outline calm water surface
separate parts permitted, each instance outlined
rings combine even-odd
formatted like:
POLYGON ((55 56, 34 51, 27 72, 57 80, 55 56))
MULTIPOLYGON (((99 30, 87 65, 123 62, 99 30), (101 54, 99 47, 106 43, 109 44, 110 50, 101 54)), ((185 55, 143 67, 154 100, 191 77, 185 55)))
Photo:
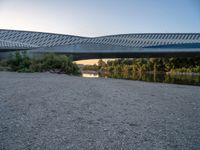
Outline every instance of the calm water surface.
POLYGON ((93 71, 91 72, 83 72, 82 75, 83 77, 96 78, 102 77, 103 78, 114 78, 118 79, 135 80, 143 81, 152 82, 169 83, 176 84, 195 85, 200 86, 200 74, 149 74, 151 73, 145 74, 139 74, 121 73, 110 73, 106 72, 102 73, 98 73, 93 71))

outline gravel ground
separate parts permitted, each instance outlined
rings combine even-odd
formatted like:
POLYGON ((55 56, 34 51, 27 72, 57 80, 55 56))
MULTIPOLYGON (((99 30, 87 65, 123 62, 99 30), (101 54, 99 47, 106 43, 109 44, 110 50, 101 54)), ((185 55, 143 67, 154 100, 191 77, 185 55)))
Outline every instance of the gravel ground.
POLYGON ((141 82, 111 79, 94 79, 46 73, 33 73, 29 74, 23 73, 18 73, 0 72, 0 150, 27 150, 31 149, 36 150, 44 150, 48 149, 57 150, 73 149, 76 150, 111 149, 116 150, 120 149, 151 150, 200 150, 200 87, 196 86, 190 86, 141 82))

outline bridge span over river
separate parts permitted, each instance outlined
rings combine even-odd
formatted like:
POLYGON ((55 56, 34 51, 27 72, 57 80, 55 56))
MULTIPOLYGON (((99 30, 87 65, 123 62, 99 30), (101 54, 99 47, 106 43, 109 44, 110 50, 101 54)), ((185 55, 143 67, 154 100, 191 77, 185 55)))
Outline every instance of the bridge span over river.
POLYGON ((52 53, 61 54, 72 55, 75 60, 89 59, 104 58, 127 58, 150 57, 187 57, 200 56, 200 33, 148 33, 126 34, 113 35, 97 37, 85 37, 69 35, 49 33, 26 31, 10 30, 0 29, 0 58, 5 58, 10 56, 10 54, 16 51, 26 51, 30 56, 34 56, 41 55, 47 53, 52 53))

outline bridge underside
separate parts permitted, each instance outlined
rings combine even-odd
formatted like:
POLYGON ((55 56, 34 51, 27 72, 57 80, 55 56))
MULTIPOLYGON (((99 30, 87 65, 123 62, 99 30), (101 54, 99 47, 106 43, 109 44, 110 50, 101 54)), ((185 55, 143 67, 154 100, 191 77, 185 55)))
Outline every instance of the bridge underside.
POLYGON ((23 31, 11 30, 0 30, 0 58, 8 58, 12 52, 13 53, 18 50, 26 50, 28 55, 33 56, 37 56, 42 55, 47 53, 64 54, 73 56, 74 60, 92 59, 105 58, 127 58, 150 57, 189 57, 200 56, 200 33, 157 33, 125 34, 96 37, 93 38, 59 34, 38 32, 23 31))
POLYGON ((76 54, 78 53, 74 54, 76 53, 67 54, 73 56, 73 59, 76 60, 94 59, 102 59, 122 58, 154 58, 159 57, 157 58, 166 57, 200 57, 200 51, 199 53, 193 52, 176 52, 168 53, 170 52, 163 53, 165 52, 159 53, 155 53, 147 52, 143 53, 139 52, 134 52, 136 53, 92 53, 94 54, 88 53, 82 53, 76 54))
MULTIPOLYGON (((64 54, 70 56, 72 56, 74 60, 96 59, 111 58, 137 58, 164 57, 200 57, 200 48, 184 49, 147 49, 127 50, 71 50, 59 49, 61 48, 55 49, 50 48, 48 49, 44 49, 20 50, 23 51, 27 51, 27 54, 31 57, 36 57, 44 55, 50 53, 60 54, 64 54)), ((0 50, 0 59, 8 58, 17 51, 15 50, 0 50)))

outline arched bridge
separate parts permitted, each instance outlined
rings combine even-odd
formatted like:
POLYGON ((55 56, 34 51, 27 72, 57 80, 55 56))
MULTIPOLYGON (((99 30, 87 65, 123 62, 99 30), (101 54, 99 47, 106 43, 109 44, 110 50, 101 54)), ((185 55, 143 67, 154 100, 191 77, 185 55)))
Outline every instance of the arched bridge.
POLYGON ((7 57, 15 51, 20 50, 27 50, 28 54, 33 55, 38 55, 46 53, 54 53, 72 55, 75 60, 87 59, 104 58, 123 58, 146 57, 170 57, 175 56, 177 57, 182 56, 186 57, 195 56, 200 56, 200 33, 153 33, 131 34, 127 34, 104 36, 91 38, 89 37, 84 37, 68 35, 50 33, 34 32, 27 31, 7 30, 2 29, 0 32, 0 58, 7 57))

